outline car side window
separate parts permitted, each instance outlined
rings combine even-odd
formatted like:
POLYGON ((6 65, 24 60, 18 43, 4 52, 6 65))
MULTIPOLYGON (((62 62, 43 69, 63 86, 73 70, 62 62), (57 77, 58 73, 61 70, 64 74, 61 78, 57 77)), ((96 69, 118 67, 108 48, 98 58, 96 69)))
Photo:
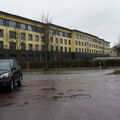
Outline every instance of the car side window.
POLYGON ((16 62, 17 68, 20 69, 20 65, 16 62))
POLYGON ((12 67, 15 68, 16 68, 14 61, 12 67))
POLYGON ((13 68, 14 68, 18 69, 17 65, 15 61, 13 61, 13 68))
POLYGON ((12 64, 13 68, 20 69, 20 65, 15 61, 13 61, 13 66, 12 64))
POLYGON ((15 65, 17 69, 20 69, 20 65, 15 61, 15 65))

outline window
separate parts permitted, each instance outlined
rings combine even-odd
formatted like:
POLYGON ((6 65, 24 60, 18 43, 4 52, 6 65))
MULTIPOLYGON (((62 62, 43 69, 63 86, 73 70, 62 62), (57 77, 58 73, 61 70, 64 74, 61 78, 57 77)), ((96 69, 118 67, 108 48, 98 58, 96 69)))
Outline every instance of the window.
POLYGON ((59 31, 57 29, 56 31, 56 35, 59 35, 59 31))
POLYGON ((26 40, 26 34, 25 33, 21 33, 21 38, 22 40, 26 40))
POLYGON ((5 19, 3 19, 3 25, 5 26, 9 26, 9 20, 5 19))
POLYGON ((83 54, 84 50, 82 47, 82 52, 83 54))
POLYGON ((95 49, 94 52, 95 53, 96 53, 95 49))
POLYGON ((52 44, 50 47, 51 52, 52 51, 54 51, 54 48, 52 44))
POLYGON ((63 39, 60 39, 60 43, 63 44, 63 39))
POLYGON ((3 49, 3 41, 0 41, 0 49, 3 49))
POLYGON ((29 25, 25 24, 25 30, 28 30, 28 26, 29 25))
POLYGON ((83 40, 85 40, 85 36, 83 36, 83 40))
POLYGON ((65 52, 67 52, 67 47, 65 47, 65 52))
POLYGON ((64 43, 66 46, 67 44, 67 40, 65 38, 64 43))
POLYGON ((30 41, 32 41, 32 34, 29 34, 28 36, 30 41))
POLYGON ((33 31, 33 27, 30 25, 27 26, 27 27, 29 31, 33 31))
POLYGON ((44 31, 44 29, 39 27, 34 26, 34 30, 35 32, 39 32, 43 33, 44 31))
POLYGON ((15 29, 16 25, 16 22, 15 21, 11 21, 10 19, 9 23, 9 27, 14 27, 15 29))
POLYGON ((79 40, 79 45, 80 47, 81 43, 79 40))
POLYGON ((16 32, 13 31, 9 31, 9 37, 15 39, 16 37, 16 32))
POLYGON ((39 51, 39 45, 35 45, 35 50, 38 51, 39 51))
POLYGON ((77 41, 75 41, 75 45, 77 45, 77 41))
POLYGON ((50 40, 52 44, 53 42, 53 37, 50 37, 50 40))
POLYGON ((71 48, 69 46, 69 52, 71 52, 71 48))
POLYGON ((80 35, 78 35, 78 39, 80 39, 80 35))
POLYGON ((65 37, 65 32, 63 32, 63 36, 65 37))
POLYGON ((56 38, 56 43, 58 43, 58 38, 56 38))
POLYGON ((71 37, 71 33, 68 33, 68 37, 72 38, 71 37))
POLYGON ((71 45, 71 40, 69 40, 69 45, 71 45))
POLYGON ((25 30, 26 26, 25 28, 25 24, 21 23, 20 26, 21 29, 25 30))
POLYGON ((39 42, 39 36, 37 35, 35 35, 35 41, 39 42))
POLYGON ((76 33, 75 38, 78 38, 78 35, 76 33))
POLYGON ((53 34, 54 34, 66 37, 71 37, 71 33, 63 32, 58 30, 50 29, 50 33, 53 34))
POLYGON ((84 39, 87 40, 87 37, 85 36, 84 35, 84 39))
POLYGON ((41 48, 42 51, 46 50, 45 49, 45 45, 42 45, 41 48))
POLYGON ((50 33, 53 34, 54 32, 53 28, 52 30, 51 28, 50 33))
POLYGON ((75 47, 75 51, 78 52, 78 49, 76 48, 75 47))
POLYGON ((20 23, 18 22, 16 22, 16 28, 20 28, 20 23))
POLYGON ((83 43, 82 41, 82 45, 83 47, 83 43))
POLYGON ((63 36, 63 31, 62 33, 60 30, 59 35, 63 36))
POLYGON ((64 35, 65 33, 65 37, 68 37, 68 33, 65 32, 64 35))
POLYGON ((41 36, 41 41, 44 42, 45 42, 44 37, 45 36, 41 36))
POLYGON ((56 46, 56 51, 58 51, 58 46, 56 46))
POLYGON ((21 43, 21 50, 25 50, 26 48, 26 47, 25 43, 21 43))
POLYGON ((16 43, 14 42, 10 42, 9 44, 9 48, 12 49, 16 49, 16 43))
POLYGON ((79 48, 79 52, 81 52, 81 48, 79 48))
POLYGON ((28 45, 30 51, 34 50, 33 49, 33 45, 31 44, 28 45))
POLYGON ((0 25, 3 25, 3 19, 0 19, 0 25))
POLYGON ((0 29, 0 37, 3 37, 3 31, 4 30, 0 29))
POLYGON ((84 39, 84 36, 81 35, 81 39, 84 39))
POLYGON ((63 47, 60 47, 60 51, 63 52, 63 47))

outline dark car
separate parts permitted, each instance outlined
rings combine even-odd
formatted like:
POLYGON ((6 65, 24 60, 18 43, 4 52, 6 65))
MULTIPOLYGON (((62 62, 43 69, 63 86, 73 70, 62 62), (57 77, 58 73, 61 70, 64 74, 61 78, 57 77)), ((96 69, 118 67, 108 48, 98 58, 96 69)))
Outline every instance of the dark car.
POLYGON ((8 60, 0 60, 0 87, 6 86, 9 90, 10 91, 12 92, 14 88, 15 84, 16 82, 17 84, 20 88, 21 84, 21 81, 23 78, 20 66, 16 60, 10 59, 6 59, 8 60))

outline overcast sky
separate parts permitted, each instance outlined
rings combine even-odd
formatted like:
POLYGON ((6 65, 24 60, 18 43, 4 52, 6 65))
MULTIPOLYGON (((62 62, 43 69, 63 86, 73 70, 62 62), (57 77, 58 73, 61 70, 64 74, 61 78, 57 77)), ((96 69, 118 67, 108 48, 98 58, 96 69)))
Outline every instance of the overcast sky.
POLYGON ((73 29, 77 29, 81 31, 89 33, 97 36, 107 41, 111 42, 111 46, 115 45, 118 40, 120 37, 120 0, 1 0, 0 5, 0 10, 6 12, 18 15, 32 19, 37 20, 41 20, 41 15, 42 17, 43 13, 45 14, 49 13, 50 15, 53 19, 52 23, 55 24, 65 27, 73 29))

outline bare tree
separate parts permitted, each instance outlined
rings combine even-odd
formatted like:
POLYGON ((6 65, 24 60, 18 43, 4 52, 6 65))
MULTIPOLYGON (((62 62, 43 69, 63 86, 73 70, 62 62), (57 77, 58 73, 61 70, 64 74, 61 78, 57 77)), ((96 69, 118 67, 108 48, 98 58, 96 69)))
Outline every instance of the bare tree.
POLYGON ((49 24, 52 23, 52 17, 51 19, 49 13, 46 15, 45 16, 43 12, 42 18, 42 22, 45 24, 44 29, 43 37, 44 37, 45 51, 45 58, 46 64, 45 69, 48 70, 48 54, 49 50, 50 36, 50 29, 49 24))
POLYGON ((45 16, 43 12, 42 18, 42 22, 46 24, 52 23, 52 20, 54 19, 51 18, 49 13, 46 15, 45 16))
POLYGON ((22 41, 20 33, 18 29, 16 28, 15 27, 16 37, 15 41, 16 43, 16 49, 19 50, 21 49, 21 45, 22 41))
POLYGON ((6 33, 5 37, 6 43, 4 47, 6 48, 4 49, 8 49, 8 38, 9 40, 8 35, 8 30, 6 25, 6 33))

